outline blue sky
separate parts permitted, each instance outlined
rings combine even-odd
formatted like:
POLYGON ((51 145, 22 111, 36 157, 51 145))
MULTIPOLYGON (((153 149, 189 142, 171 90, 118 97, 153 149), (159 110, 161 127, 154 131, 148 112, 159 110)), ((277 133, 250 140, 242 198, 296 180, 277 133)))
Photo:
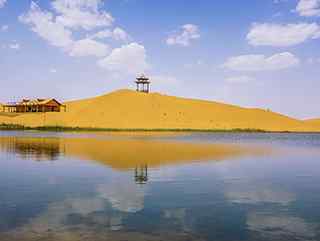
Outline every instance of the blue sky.
POLYGON ((36 1, 24 0, 0 0, 0 75, 1 89, 0 102, 14 101, 24 97, 56 97, 64 100, 75 99, 99 95, 121 88, 134 88, 133 81, 135 76, 143 72, 151 77, 153 91, 186 97, 212 100, 250 107, 260 107, 300 118, 320 117, 320 94, 320 44, 320 0, 257 0, 227 1, 203 0, 196 1, 170 0, 155 1, 145 0, 40 0, 36 1))

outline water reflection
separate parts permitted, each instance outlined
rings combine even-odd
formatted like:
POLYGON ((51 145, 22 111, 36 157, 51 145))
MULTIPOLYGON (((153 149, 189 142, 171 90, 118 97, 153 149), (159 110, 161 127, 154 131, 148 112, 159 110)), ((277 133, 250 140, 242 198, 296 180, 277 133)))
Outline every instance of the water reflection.
POLYGON ((315 229, 316 231, 317 225, 311 223, 307 223, 304 219, 297 217, 286 215, 288 214, 264 213, 255 212, 253 213, 249 213, 247 220, 248 229, 255 235, 255 239, 260 240, 277 240, 281 241, 290 240, 315 240, 316 234, 315 229))
POLYGON ((38 161, 43 160, 54 160, 58 159, 59 155, 64 153, 64 148, 63 144, 60 139, 56 138, 32 138, 10 137, 0 137, 0 149, 6 152, 19 154, 22 158, 26 159, 28 158, 32 158, 38 161))
POLYGON ((97 190, 98 195, 106 200, 110 202, 113 208, 122 212, 129 213, 135 213, 142 210, 144 207, 144 200, 145 194, 147 187, 143 186, 135 185, 131 180, 121 179, 107 183, 98 185, 97 190))
POLYGON ((317 184, 319 180, 313 161, 316 156, 309 157, 303 156, 305 171, 313 170, 312 181, 306 178, 294 179, 295 175, 288 172, 287 163, 291 163, 290 170, 294 173, 302 168, 291 164, 302 157, 270 155, 270 149, 251 146, 212 144, 203 144, 191 142, 176 142, 153 139, 143 139, 63 138, 9 137, 0 137, 0 225, 0 241, 61 241, 150 240, 154 241, 167 240, 198 240, 220 240, 224 241, 245 240, 263 241, 276 240, 319 240, 320 196, 315 194, 320 190, 317 184), (56 162, 34 162, 34 160, 60 160, 56 162))
POLYGON ((0 148, 2 151, 18 153, 25 158, 31 158, 39 160, 43 159, 48 160, 54 160, 60 155, 95 161, 109 166, 116 169, 126 170, 136 168, 141 179, 146 178, 146 173, 141 173, 143 166, 154 167, 166 165, 172 165, 198 161, 203 160, 209 160, 218 161, 233 158, 254 155, 262 155, 271 152, 267 149, 257 148, 248 148, 237 145, 207 144, 199 144, 187 142, 175 142, 151 140, 136 140, 126 139, 118 140, 87 138, 49 138, 15 137, 6 137, 0 136, 0 148))
POLYGON ((245 204, 275 203, 283 205, 287 205, 296 200, 295 194, 287 191, 282 190, 278 187, 262 183, 258 181, 252 181, 248 182, 237 182, 232 184, 227 185, 225 193, 227 199, 234 203, 245 204))
POLYGON ((148 180, 148 166, 146 165, 142 165, 140 166, 135 168, 135 182, 138 184, 143 185, 141 184, 146 184, 148 180))

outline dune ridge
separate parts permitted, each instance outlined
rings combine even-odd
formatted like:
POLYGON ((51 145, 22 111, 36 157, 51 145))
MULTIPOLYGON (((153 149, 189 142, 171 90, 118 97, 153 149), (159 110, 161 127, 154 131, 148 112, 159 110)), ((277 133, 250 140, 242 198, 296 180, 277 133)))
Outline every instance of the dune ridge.
POLYGON ((232 105, 209 101, 182 98, 154 93, 147 94, 129 90, 120 90, 104 95, 87 99, 66 102, 67 112, 55 113, 33 113, 13 115, 4 115, 0 113, 0 123, 21 125, 31 127, 57 126, 66 127, 92 128, 111 129, 159 129, 168 130, 172 129, 215 130, 250 129, 270 131, 313 132, 320 132, 320 126, 309 121, 300 120, 266 110, 252 108, 245 108, 232 105))

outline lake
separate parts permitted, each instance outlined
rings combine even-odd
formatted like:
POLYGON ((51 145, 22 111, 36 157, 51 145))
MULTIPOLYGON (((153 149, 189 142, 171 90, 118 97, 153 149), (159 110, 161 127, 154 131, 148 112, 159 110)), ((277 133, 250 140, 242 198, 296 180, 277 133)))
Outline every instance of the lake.
POLYGON ((146 240, 151 241, 174 240, 215 240, 219 241, 262 240, 320 240, 320 134, 222 133, 62 133, 27 131, 0 131, 0 241, 7 241, 102 241, 146 240))

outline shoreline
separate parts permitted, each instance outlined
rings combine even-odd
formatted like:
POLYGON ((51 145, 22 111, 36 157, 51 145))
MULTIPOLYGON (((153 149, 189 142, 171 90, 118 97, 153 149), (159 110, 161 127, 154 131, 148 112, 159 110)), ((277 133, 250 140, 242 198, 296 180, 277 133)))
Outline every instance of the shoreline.
POLYGON ((259 129, 252 129, 248 128, 242 129, 240 128, 230 129, 179 129, 175 128, 171 129, 164 129, 160 128, 150 129, 140 129, 136 128, 126 129, 108 128, 74 127, 52 126, 47 126, 31 127, 22 125, 8 124, 0 124, 0 131, 30 131, 35 130, 33 131, 54 132, 177 132, 210 133, 266 133, 293 134, 320 134, 320 132, 312 132, 278 131, 270 131, 259 129))

